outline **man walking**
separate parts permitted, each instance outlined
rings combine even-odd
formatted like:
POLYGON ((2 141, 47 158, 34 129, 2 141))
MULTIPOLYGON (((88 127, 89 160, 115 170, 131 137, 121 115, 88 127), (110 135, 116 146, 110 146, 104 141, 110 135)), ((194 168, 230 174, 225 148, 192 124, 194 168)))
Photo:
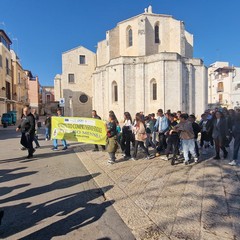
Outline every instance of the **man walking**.
POLYGON ((160 152, 165 150, 167 146, 166 139, 166 132, 168 131, 169 127, 169 121, 165 115, 164 117, 163 110, 161 109, 159 109, 157 115, 158 113, 158 117, 154 127, 154 129, 157 133, 158 131, 159 137, 159 142, 157 150, 156 157, 160 155, 160 152))
MULTIPOLYGON (((93 118, 101 120, 101 117, 97 115, 97 114, 96 110, 92 110, 92 118, 93 118)), ((99 151, 98 145, 96 144, 95 145, 95 149, 94 147, 93 151, 99 151)), ((101 145, 103 152, 105 150, 105 146, 103 145, 101 145)))
MULTIPOLYGON (((52 150, 54 151, 58 151, 58 140, 57 139, 53 139, 53 146, 52 150)), ((63 145, 63 149, 61 150, 67 150, 67 144, 65 139, 62 139, 61 141, 63 145)), ((57 116, 59 117, 63 117, 62 112, 61 114, 61 109, 59 109, 61 108, 57 109, 57 116)))
POLYGON ((21 142, 20 142, 24 147, 28 149, 28 154, 27 158, 29 159, 33 157, 33 153, 36 151, 33 148, 33 141, 35 133, 35 119, 31 112, 30 113, 30 108, 29 106, 25 106, 23 109, 23 115, 21 123, 16 130, 16 131, 20 131, 21 129, 22 134, 21 138, 21 142))

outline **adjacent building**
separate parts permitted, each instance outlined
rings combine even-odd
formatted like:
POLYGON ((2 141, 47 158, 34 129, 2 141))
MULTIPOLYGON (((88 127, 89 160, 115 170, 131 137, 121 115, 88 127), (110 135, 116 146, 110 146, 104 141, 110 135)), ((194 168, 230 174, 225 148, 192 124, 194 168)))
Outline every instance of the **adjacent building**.
POLYGON ((37 113, 41 113, 42 105, 42 90, 41 86, 39 82, 38 76, 34 76, 30 70, 25 70, 25 73, 27 77, 28 91, 28 95, 29 103, 31 107, 31 108, 36 109, 37 113))
POLYGON ((67 116, 75 116, 90 117, 92 110, 92 96, 93 98, 92 89, 92 75, 95 69, 96 63, 96 55, 91 51, 81 46, 63 53, 62 56, 62 74, 56 75, 54 81, 55 98, 58 102, 60 98, 64 98, 65 100, 64 114, 67 116))
POLYGON ((55 76, 55 95, 65 99, 66 107, 65 114, 79 116, 90 116, 91 110, 96 109, 100 116, 107 118, 109 110, 113 110, 120 119, 126 110, 133 115, 137 112, 142 111, 146 114, 156 112, 157 109, 162 108, 165 112, 168 108, 174 111, 180 110, 199 115, 207 108, 207 92, 208 88, 207 79, 207 69, 204 65, 202 60, 193 58, 193 35, 186 31, 184 23, 168 15, 154 14, 150 5, 143 13, 118 23, 115 28, 106 32, 106 39, 98 43, 96 54, 82 47, 71 50, 63 54, 63 74, 55 76), (73 95, 73 91, 78 93, 73 95))
POLYGON ((22 115, 22 110, 25 105, 29 105, 28 92, 28 87, 27 76, 25 71, 22 67, 19 59, 15 52, 11 49, 12 67, 12 89, 13 95, 12 93, 13 106, 13 110, 17 111, 17 120, 18 118, 19 120, 22 115))
POLYGON ((210 108, 217 107, 225 107, 233 109, 240 108, 240 68, 238 67, 230 66, 228 62, 216 62, 211 64, 208 70, 208 102, 210 108))
POLYGON ((45 115, 48 114, 52 114, 57 112, 58 104, 59 103, 55 101, 54 91, 54 87, 52 86, 42 86, 42 107, 41 114, 45 115))
POLYGON ((0 29, 0 116, 4 113, 5 113, 12 110, 13 109, 12 92, 12 72, 11 57, 10 46, 12 43, 5 31, 0 29))

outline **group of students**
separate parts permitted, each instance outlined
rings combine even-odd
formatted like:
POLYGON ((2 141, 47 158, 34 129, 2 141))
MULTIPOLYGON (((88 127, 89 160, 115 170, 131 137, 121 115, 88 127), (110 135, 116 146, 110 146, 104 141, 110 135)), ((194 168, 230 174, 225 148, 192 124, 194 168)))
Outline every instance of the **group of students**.
POLYGON ((233 166, 238 165, 237 160, 240 143, 240 112, 236 110, 227 110, 226 108, 216 109, 214 110, 208 110, 203 113, 199 122, 196 122, 196 118, 193 114, 189 115, 180 111, 173 113, 169 110, 164 114, 162 109, 157 110, 157 119, 154 113, 144 116, 142 112, 136 114, 133 121, 130 112, 125 112, 123 125, 121 131, 119 131, 119 123, 113 111, 109 111, 109 120, 107 124, 107 150, 110 158, 107 163, 113 164, 116 160, 116 151, 119 144, 123 152, 125 160, 131 159, 136 161, 139 146, 142 149, 147 159, 160 156, 165 160, 171 160, 172 166, 182 153, 183 154, 184 164, 189 165, 191 158, 196 164, 199 160, 200 152, 199 145, 201 149, 201 154, 206 154, 209 148, 215 148, 215 154, 214 159, 220 160, 220 151, 222 151, 224 160, 228 157, 228 153, 227 148, 232 140, 234 140, 233 160, 229 164, 233 166), (154 150, 153 154, 148 153, 151 146, 154 150), (131 155, 131 143, 134 150, 131 155), (200 132, 200 142, 197 141, 200 132))

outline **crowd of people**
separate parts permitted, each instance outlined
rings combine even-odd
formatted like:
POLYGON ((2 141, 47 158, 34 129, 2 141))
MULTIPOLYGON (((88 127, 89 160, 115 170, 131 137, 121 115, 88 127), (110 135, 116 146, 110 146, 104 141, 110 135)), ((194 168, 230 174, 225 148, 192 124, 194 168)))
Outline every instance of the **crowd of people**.
MULTIPOLYGON (((153 113, 144 116, 143 112, 136 113, 133 119, 129 112, 123 113, 123 121, 119 122, 114 112, 110 110, 107 125, 107 144, 101 146, 102 150, 109 152, 109 158, 108 163, 113 164, 116 162, 116 153, 118 148, 121 148, 124 160, 137 160, 139 148, 144 153, 147 160, 159 156, 164 160, 169 160, 173 166, 181 157, 185 166, 192 162, 198 163, 200 155, 204 155, 208 153, 209 149, 214 148, 215 152, 214 159, 218 160, 222 156, 225 160, 228 156, 228 149, 229 145, 233 140, 233 156, 232 161, 228 163, 233 166, 240 164, 237 161, 240 144, 240 111, 231 109, 221 108, 217 108, 213 110, 206 110, 198 121, 194 115, 179 111, 175 113, 168 110, 165 114, 161 108, 157 112, 157 116, 153 113)), ((31 107, 27 106, 23 108, 23 114, 21 123, 16 130, 22 132, 21 143, 24 149, 28 149, 28 154, 27 158, 32 158, 36 148, 40 147, 37 138, 36 130, 38 125, 39 118, 34 109, 31 111, 31 107), (37 145, 33 149, 33 140, 37 145)), ((44 122, 45 128, 45 141, 51 140, 51 116, 47 114, 44 122)), ((53 138, 53 146, 52 150, 58 150, 58 140, 53 138)), ((66 140, 62 139, 63 151, 68 148, 66 140)), ((93 109, 92 114, 92 118, 101 119, 93 109)), ((57 116, 62 117, 61 109, 57 109, 57 116)), ((99 147, 95 143, 93 151, 99 151, 99 147)))
MULTIPOLYGON (((109 111, 109 120, 107 124, 107 150, 110 158, 107 163, 114 164, 116 161, 115 153, 119 144, 124 154, 124 159, 137 160, 138 149, 141 148, 145 155, 146 159, 149 159, 160 156, 165 160, 171 160, 172 166, 183 154, 183 162, 186 166, 192 161, 198 164, 200 155, 208 154, 208 149, 215 148, 215 154, 214 159, 219 160, 221 156, 221 151, 224 159, 228 158, 228 149, 229 145, 233 140, 233 157, 229 164, 233 166, 238 165, 237 161, 240 144, 240 112, 237 110, 222 108, 217 108, 213 110, 207 110, 201 115, 201 119, 197 121, 194 115, 179 111, 175 113, 168 110, 165 114, 161 108, 157 112, 157 116, 153 113, 146 116, 141 112, 137 113, 133 120, 129 112, 124 112, 124 117, 123 126, 119 132, 120 124, 113 111, 109 111), (150 146, 153 150, 153 154, 149 153, 150 146), (133 151, 131 155, 131 144, 133 151)), ((93 114, 96 115, 96 110, 93 114)))

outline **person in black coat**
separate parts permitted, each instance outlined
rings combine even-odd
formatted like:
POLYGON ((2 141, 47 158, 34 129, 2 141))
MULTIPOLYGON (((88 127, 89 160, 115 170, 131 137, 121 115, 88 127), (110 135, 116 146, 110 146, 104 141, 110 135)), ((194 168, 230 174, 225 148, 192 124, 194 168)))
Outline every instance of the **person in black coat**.
POLYGON ((20 143, 26 148, 28 149, 28 154, 27 158, 32 158, 35 150, 33 148, 33 141, 35 133, 35 119, 33 115, 30 111, 30 107, 28 106, 27 106, 23 108, 23 115, 21 123, 16 130, 17 131, 21 131, 22 134, 20 143))
POLYGON ((235 117, 234 115, 233 124, 233 132, 234 142, 233 159, 229 164, 233 166, 239 165, 238 161, 237 163, 238 154, 240 147, 240 113, 236 113, 235 117))
POLYGON ((212 136, 214 140, 215 145, 216 157, 215 155, 214 159, 220 159, 220 149, 223 151, 224 155, 224 159, 227 158, 228 154, 227 149, 226 151, 225 144, 226 138, 228 135, 228 130, 227 123, 222 112, 218 111, 216 111, 215 116, 215 118, 213 122, 213 131, 212 136))
MULTIPOLYGON (((101 120, 101 117, 97 115, 97 114, 96 110, 92 110, 92 118, 93 118, 101 120)), ((98 145, 97 144, 93 145, 96 147, 92 150, 95 152, 95 151, 99 151, 98 145)), ((105 145, 101 145, 103 152, 105 149, 105 145)))

